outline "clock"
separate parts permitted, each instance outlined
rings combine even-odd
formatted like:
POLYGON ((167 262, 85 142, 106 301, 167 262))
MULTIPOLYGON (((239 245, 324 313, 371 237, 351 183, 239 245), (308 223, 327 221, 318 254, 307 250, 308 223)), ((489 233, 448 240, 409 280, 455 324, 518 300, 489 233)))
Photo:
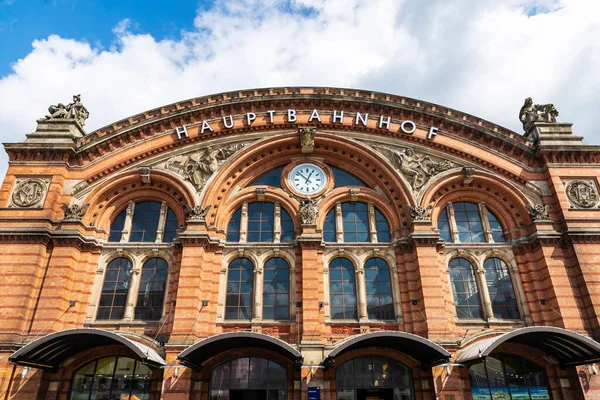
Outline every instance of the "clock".
POLYGON ((320 167, 311 163, 304 163, 296 166, 291 170, 288 176, 288 182, 291 188, 296 192, 302 195, 309 195, 314 194, 322 190, 325 186, 327 182, 327 176, 324 170, 320 167))

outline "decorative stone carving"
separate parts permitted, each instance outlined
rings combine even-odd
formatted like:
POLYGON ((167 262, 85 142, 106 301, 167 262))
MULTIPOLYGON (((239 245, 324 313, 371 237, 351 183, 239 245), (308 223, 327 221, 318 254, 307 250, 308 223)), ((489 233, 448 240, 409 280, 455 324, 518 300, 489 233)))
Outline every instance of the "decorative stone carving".
POLYGON ((246 143, 236 143, 217 147, 210 147, 204 148, 192 154, 174 156, 165 163, 165 168, 177 173, 187 180, 192 183, 198 192, 202 190, 212 175, 221 165, 235 153, 244 147, 246 143))
POLYGON ((314 139, 316 131, 316 128, 298 128, 298 132, 300 136, 302 149, 302 153, 312 153, 314 149, 314 139))
POLYGON ((257 200, 260 202, 265 201, 266 189, 267 188, 256 188, 256 190, 257 200))
POLYGON ((429 210, 433 207, 430 205, 426 207, 426 208, 421 206, 411 207, 412 206, 407 206, 409 212, 413 219, 413 221, 428 221, 429 219, 429 210))
POLYGON ((318 207, 315 200, 308 198, 302 200, 300 204, 299 213, 303 225, 312 225, 316 224, 316 219, 318 215, 318 207))
POLYGON ((75 204, 70 206, 63 202, 62 208, 64 211, 64 216, 63 220, 81 220, 83 216, 89 207, 89 203, 82 206, 75 204))
POLYGON ((405 148, 380 145, 373 145, 371 146, 384 155, 392 164, 409 182, 413 190, 418 190, 433 176, 443 171, 453 168, 456 165, 451 161, 415 152, 412 148, 408 147, 405 148))
POLYGON ((83 127, 89 116, 89 112, 81 102, 81 95, 73 95, 73 102, 66 105, 59 103, 56 105, 51 105, 48 109, 49 115, 44 116, 47 119, 73 119, 83 127))
POLYGON ((349 188, 350 197, 350 201, 353 202, 357 202, 360 194, 360 188, 351 188, 350 190, 349 188))
POLYGON ((143 183, 149 184, 151 183, 150 172, 151 168, 147 166, 142 166, 144 167, 140 167, 139 171, 141 179, 143 183))
POLYGON ((193 207, 186 205, 186 209, 188 213, 188 218, 189 220, 193 220, 201 222, 205 222, 206 216, 208 212, 211 208, 213 206, 209 205, 203 208, 202 206, 195 206, 193 207))
POLYGON ((25 178, 23 179, 17 179, 11 197, 11 202, 10 207, 29 208, 38 207, 42 207, 49 187, 50 179, 30 178, 25 178))
POLYGON ((462 171, 464 177, 463 182, 464 184, 468 184, 472 182, 474 179, 474 175, 475 169, 472 167, 464 167, 463 166, 462 171))
POLYGON ((88 187, 89 187, 89 185, 87 181, 83 180, 74 186, 71 192, 71 195, 75 196, 76 195, 88 187))
POLYGON ((524 104, 521 108, 519 115, 519 119, 522 123, 526 138, 532 131, 535 122, 556 123, 556 118, 559 114, 553 104, 533 104, 532 97, 525 98, 524 104))
POLYGON ((599 196, 598 191, 593 181, 579 180, 569 181, 566 187, 566 194, 573 207, 578 208, 592 208, 598 206, 599 196))
POLYGON ((550 217, 548 211, 548 205, 538 204, 537 204, 533 206, 533 207, 529 205, 526 205, 527 210, 530 215, 534 221, 549 221, 550 217))

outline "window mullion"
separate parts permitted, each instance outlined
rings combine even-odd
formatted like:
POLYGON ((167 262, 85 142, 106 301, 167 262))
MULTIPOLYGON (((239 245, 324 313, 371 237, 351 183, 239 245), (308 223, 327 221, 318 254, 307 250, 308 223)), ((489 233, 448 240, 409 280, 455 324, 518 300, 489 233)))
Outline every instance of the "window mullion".
POLYGON ((493 311, 485 274, 485 269, 481 266, 477 266, 475 273, 476 279, 479 290, 480 298, 483 305, 483 309, 484 319, 488 321, 488 322, 496 320, 493 311))
POLYGON ((247 242, 247 238, 248 216, 248 204, 249 203, 245 202, 242 204, 241 211, 240 221, 239 242, 241 243, 245 243, 247 242))
POLYGON ((159 243, 163 241, 164 231, 164 230, 166 223, 167 216, 168 206, 166 202, 162 202, 160 210, 159 220, 157 229, 156 238, 155 242, 159 242, 159 243))
POLYGON ((456 222, 454 208, 452 204, 453 203, 448 203, 447 208, 450 232, 452 240, 452 242, 457 243, 459 242, 458 230, 456 222))
POLYGON ((373 243, 377 243, 378 241, 376 225, 375 209, 374 205, 369 203, 368 206, 368 222, 370 234, 370 241, 373 243))
POLYGON ((335 208, 335 222, 336 238, 336 242, 340 243, 344 241, 343 239, 344 237, 343 223, 342 208, 341 203, 336 203, 335 208))
POLYGON ((123 321, 132 321, 134 318, 134 312, 137 301, 141 278, 141 267, 138 263, 134 261, 134 266, 131 271, 131 275, 129 285, 129 287, 123 321))
POLYGON ((396 264, 392 264, 390 267, 390 277, 392 285, 392 294, 396 319, 399 324, 403 323, 403 315, 399 284, 398 275, 398 270, 396 264))
POLYGON ((129 202, 126 209, 126 216, 120 242, 128 242, 130 237, 132 226, 133 215, 135 207, 135 203, 133 202, 129 202))
POLYGON ((356 285, 358 304, 359 321, 364 321, 368 320, 367 308, 366 293, 366 285, 363 266, 355 266, 356 281, 356 285))
POLYGON ((274 220, 273 227, 274 231, 273 240, 274 243, 280 243, 281 241, 281 234, 282 230, 281 225, 281 207, 279 203, 275 203, 274 206, 274 220))
POLYGON ((252 312, 253 314, 251 320, 254 322, 258 322, 262 321, 262 317, 263 313, 262 311, 263 293, 263 280, 264 276, 263 271, 263 265, 257 266, 253 270, 254 274, 253 289, 253 304, 254 306, 252 312))
POLYGON ((487 209, 484 203, 479 203, 478 206, 479 206, 479 210, 480 218, 482 222, 484 232, 486 240, 486 242, 490 243, 494 243, 492 232, 487 215, 488 214, 487 209))

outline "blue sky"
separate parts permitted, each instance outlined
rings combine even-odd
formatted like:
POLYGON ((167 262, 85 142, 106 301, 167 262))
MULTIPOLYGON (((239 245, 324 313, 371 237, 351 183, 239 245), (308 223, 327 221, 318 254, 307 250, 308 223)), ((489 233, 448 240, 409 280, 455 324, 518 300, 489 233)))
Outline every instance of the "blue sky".
MULTIPOLYGON (((0 0, 0 142, 19 142, 36 127, 36 119, 46 114, 49 105, 69 102, 73 94, 79 94, 90 113, 85 129, 89 132, 137 113, 184 99, 232 90, 278 86, 320 86, 349 87, 397 94, 451 107, 480 117, 521 133, 522 129, 517 117, 525 97, 532 97, 537 104, 553 103, 560 113, 559 121, 574 122, 573 128, 588 144, 600 144, 600 132, 597 128, 600 105, 600 0, 224 0, 198 1, 0 0)), ((6 170, 7 158, 0 151, 0 176, 6 170)))
POLYGON ((112 0, 108 1, 90 0, 48 0, 44 1, 28 0, 0 0, 0 64, 0 77, 10 73, 10 66, 19 58, 25 57, 32 49, 31 45, 34 39, 45 38, 52 34, 81 41, 86 41, 98 47, 108 48, 114 41, 112 30, 119 22, 127 18, 133 21, 129 29, 135 33, 148 33, 159 40, 166 38, 176 40, 181 39, 181 30, 193 30, 193 20, 198 9, 209 8, 213 1, 183 0, 112 0))

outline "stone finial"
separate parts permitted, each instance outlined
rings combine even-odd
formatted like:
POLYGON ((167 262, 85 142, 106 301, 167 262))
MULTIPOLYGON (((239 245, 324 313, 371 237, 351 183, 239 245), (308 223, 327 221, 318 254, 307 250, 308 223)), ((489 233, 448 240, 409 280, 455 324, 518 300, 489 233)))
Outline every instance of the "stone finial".
POLYGON ((47 120, 56 119, 73 119, 83 127, 89 116, 89 112, 81 102, 81 94, 73 95, 73 102, 66 105, 59 103, 56 105, 51 105, 48 109, 49 115, 44 116, 47 120))
POLYGON ((189 220, 193 220, 201 222, 205 222, 206 216, 208 212, 211 208, 213 206, 209 205, 205 207, 199 206, 193 206, 193 207, 186 205, 186 209, 188 213, 188 218, 189 220))
POLYGON ((75 204, 70 206, 65 203, 61 206, 64 211, 64 216, 63 220, 81 220, 83 216, 89 207, 89 203, 82 206, 75 204))
POLYGON ((533 221, 549 221, 550 217, 548 211, 548 205, 538 204, 537 204, 533 206, 533 207, 529 205, 526 205, 527 210, 531 217, 532 217, 533 221))
POLYGON ((316 219, 318 215, 318 207, 315 200, 308 198, 302 200, 300 204, 299 213, 301 220, 303 225, 312 225, 316 224, 316 219))
POLYGON ((556 118, 559 114, 553 104, 533 104, 532 97, 525 98, 524 104, 521 108, 519 115, 519 119, 522 123, 526 138, 532 133, 534 127, 534 123, 539 122, 552 123, 556 123, 556 118))
POLYGON ((425 221, 429 220, 429 210, 433 207, 430 205, 426 207, 426 208, 421 206, 411 207, 412 206, 407 206, 409 212, 413 219, 413 221, 425 221))

